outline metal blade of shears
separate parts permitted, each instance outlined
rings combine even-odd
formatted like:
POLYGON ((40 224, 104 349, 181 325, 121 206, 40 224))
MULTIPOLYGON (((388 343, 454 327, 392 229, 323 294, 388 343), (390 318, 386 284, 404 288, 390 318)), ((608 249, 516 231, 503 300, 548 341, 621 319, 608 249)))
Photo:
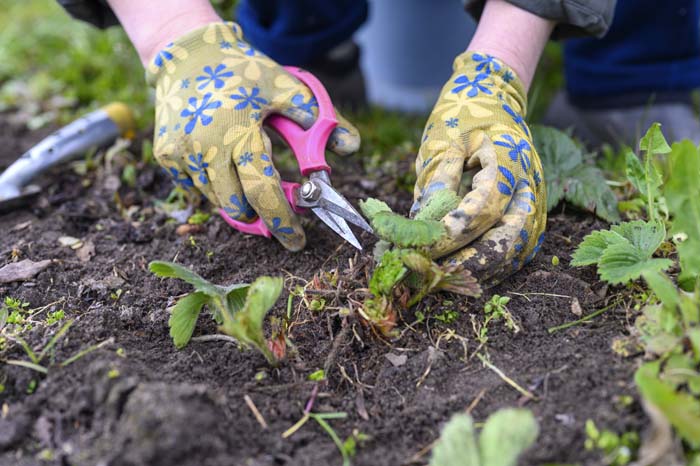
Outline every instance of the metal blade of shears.
POLYGON ((346 199, 332 187, 327 173, 323 171, 315 172, 310 175, 310 180, 316 184, 320 189, 320 194, 317 200, 318 206, 323 208, 368 232, 373 233, 372 228, 346 199))
POLYGON ((346 221, 342 218, 323 208, 318 207, 312 209, 319 219, 340 236, 356 248, 361 251, 363 250, 359 242, 354 234, 350 229, 346 221))

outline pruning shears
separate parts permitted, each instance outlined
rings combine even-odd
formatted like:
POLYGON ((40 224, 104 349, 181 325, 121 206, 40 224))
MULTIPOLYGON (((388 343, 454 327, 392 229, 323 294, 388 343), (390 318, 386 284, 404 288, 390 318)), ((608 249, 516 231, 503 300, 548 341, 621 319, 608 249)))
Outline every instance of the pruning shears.
MULTIPOLYGON (((325 157, 325 149, 329 138, 338 123, 330 97, 320 81, 311 73, 296 67, 284 67, 287 71, 309 87, 314 95, 318 104, 318 117, 312 126, 305 130, 293 121, 282 115, 276 114, 268 117, 265 123, 279 134, 290 147, 298 162, 300 173, 309 179, 302 184, 282 181, 282 186, 287 200, 295 213, 304 214, 309 209, 322 221, 341 237, 358 249, 362 250, 360 243, 348 226, 348 222, 368 232, 373 233, 372 228, 346 199, 333 188, 330 179, 331 168, 327 163, 325 157)), ((219 209, 220 216, 232 227, 242 232, 271 238, 272 234, 260 217, 251 224, 235 220, 228 216, 223 209, 219 209)))

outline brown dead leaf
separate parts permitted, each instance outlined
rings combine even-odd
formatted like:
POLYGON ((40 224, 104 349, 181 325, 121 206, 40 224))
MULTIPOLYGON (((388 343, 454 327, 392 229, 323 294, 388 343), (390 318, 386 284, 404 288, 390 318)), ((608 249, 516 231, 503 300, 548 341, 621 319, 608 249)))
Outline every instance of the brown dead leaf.
POLYGON ((76 254, 78 258, 81 262, 88 262, 95 254, 95 246, 93 242, 88 240, 88 241, 84 242, 80 248, 76 250, 76 254))
POLYGON ((53 262, 50 260, 43 260, 38 262, 34 262, 29 259, 24 259, 24 260, 6 265, 0 269, 0 283, 8 283, 16 281, 24 281, 34 277, 37 274, 48 267, 53 262))

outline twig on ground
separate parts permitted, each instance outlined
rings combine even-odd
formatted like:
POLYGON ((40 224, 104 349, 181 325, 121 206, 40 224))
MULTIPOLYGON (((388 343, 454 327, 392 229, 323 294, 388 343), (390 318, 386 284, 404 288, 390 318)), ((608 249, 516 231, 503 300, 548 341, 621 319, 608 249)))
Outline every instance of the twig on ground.
POLYGON ((251 411, 256 419, 263 429, 267 429, 268 426, 264 418, 260 412, 257 408, 250 396, 246 394, 244 397, 244 401, 251 411))
POLYGON ((221 334, 214 334, 210 335, 205 335, 194 337, 190 341, 203 342, 220 341, 229 342, 237 345, 240 343, 236 339, 230 336, 221 334))
POLYGON ((537 400, 537 397, 529 391, 525 389, 518 384, 504 373, 497 367, 488 361, 485 357, 480 354, 477 354, 477 357, 481 360, 484 365, 493 371, 505 382, 511 386, 524 396, 533 399, 537 400))
POLYGON ((471 414, 471 413, 476 407, 483 397, 485 395, 486 389, 481 389, 480 391, 474 399, 470 404, 466 410, 466 413, 471 414))
POLYGON ((552 327, 548 329, 548 333, 552 334, 552 333, 575 326, 588 321, 602 314, 613 307, 619 304, 622 300, 622 297, 614 301, 610 304, 583 317, 575 321, 570 322, 558 326, 552 327))

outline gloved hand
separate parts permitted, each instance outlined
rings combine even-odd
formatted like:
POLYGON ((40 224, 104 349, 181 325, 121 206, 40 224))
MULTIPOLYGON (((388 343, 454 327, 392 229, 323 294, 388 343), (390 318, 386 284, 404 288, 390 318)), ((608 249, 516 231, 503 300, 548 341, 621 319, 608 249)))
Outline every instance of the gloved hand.
POLYGON ((469 51, 458 56, 453 64, 454 73, 443 89, 426 126, 416 164, 417 180, 411 214, 415 215, 433 192, 446 188, 452 190, 462 199, 458 207, 442 218, 449 234, 431 251, 436 258, 452 253, 449 259, 462 263, 486 284, 492 284, 519 269, 533 257, 542 244, 546 220, 546 193, 541 164, 532 142, 532 137, 523 117, 526 113, 526 93, 520 81, 504 63, 490 56, 469 51))
MULTIPOLYGON (((238 25, 228 22, 212 24, 184 35, 159 52, 147 70, 147 81, 156 88, 156 122, 154 140, 154 155, 179 184, 187 188, 195 187, 217 206, 221 207, 235 220, 252 221, 259 215, 276 238, 289 250, 301 250, 305 244, 305 235, 298 219, 291 209, 280 185, 280 177, 271 160, 271 143, 261 124, 269 113, 281 113, 308 128, 317 116, 318 106, 310 90, 276 63, 244 42, 238 25)), ((352 153, 359 147, 360 139, 356 129, 339 115, 340 122, 329 140, 328 148, 340 155, 352 153)))

